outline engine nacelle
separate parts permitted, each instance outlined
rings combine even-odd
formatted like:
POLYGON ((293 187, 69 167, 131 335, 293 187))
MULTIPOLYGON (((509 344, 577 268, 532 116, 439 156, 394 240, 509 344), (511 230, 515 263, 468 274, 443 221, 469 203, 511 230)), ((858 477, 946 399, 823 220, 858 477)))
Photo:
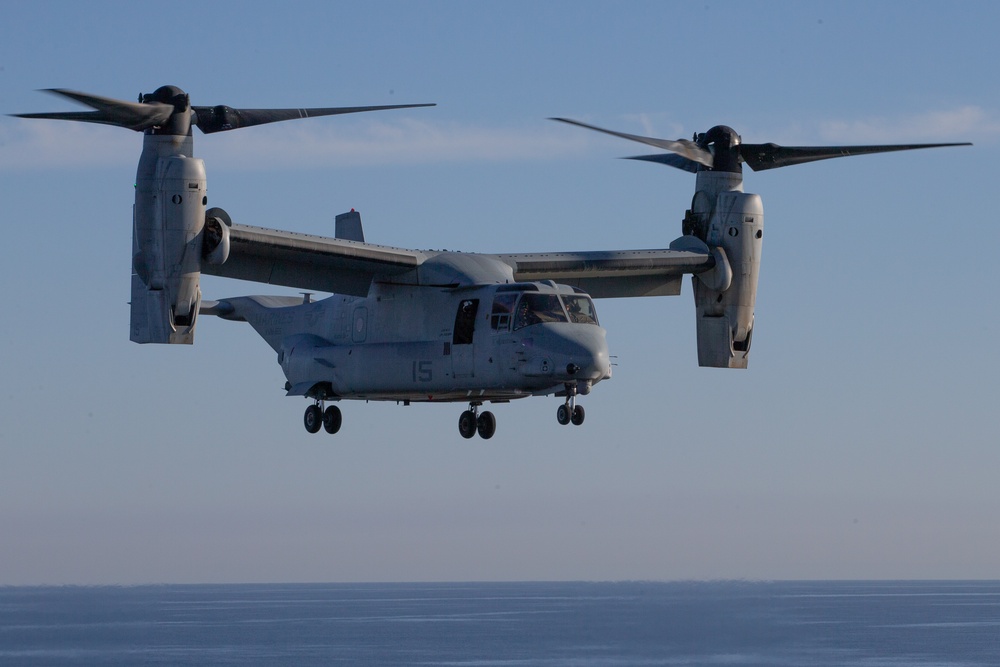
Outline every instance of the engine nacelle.
POLYGON ((763 230, 763 210, 760 196, 737 191, 719 192, 706 231, 706 241, 716 259, 716 268, 703 276, 693 276, 694 293, 697 315, 698 358, 700 366, 731 368, 746 368, 753 330, 755 300, 758 281, 763 230))
POLYGON ((203 161, 174 152, 177 137, 146 134, 137 176, 133 229, 133 265, 131 307, 131 341, 142 343, 192 344, 195 324, 201 299, 200 278, 207 197, 207 183, 203 161))

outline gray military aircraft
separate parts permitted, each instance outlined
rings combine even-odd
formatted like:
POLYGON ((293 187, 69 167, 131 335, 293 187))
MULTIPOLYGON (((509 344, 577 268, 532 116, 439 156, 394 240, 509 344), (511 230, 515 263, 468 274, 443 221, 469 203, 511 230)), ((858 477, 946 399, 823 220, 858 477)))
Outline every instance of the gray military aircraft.
POLYGON ((742 164, 761 170, 837 157, 964 144, 797 147, 744 143, 731 127, 717 126, 691 140, 664 140, 612 131, 562 118, 553 119, 660 148, 667 153, 634 157, 696 173, 695 194, 682 222, 682 235, 663 249, 505 254, 486 254, 404 249, 366 243, 358 212, 337 215, 335 239, 236 224, 222 208, 209 208, 204 162, 193 156, 193 125, 206 134, 291 119, 369 111, 430 106, 426 104, 310 109, 236 109, 226 106, 191 106, 189 96, 175 86, 164 86, 134 103, 61 89, 49 91, 91 107, 93 111, 22 114, 18 117, 69 120, 114 125, 145 133, 135 185, 130 340, 139 343, 192 344, 199 313, 249 323, 272 348, 285 375, 287 395, 310 399, 303 419, 307 431, 337 433, 343 417, 336 403, 347 399, 468 403, 458 422, 462 437, 493 437, 497 420, 483 405, 532 396, 554 395, 564 399, 556 411, 559 424, 583 424, 585 412, 576 399, 612 375, 605 330, 599 324, 593 298, 679 295, 684 274, 693 274, 699 366, 746 369, 751 345, 763 230, 762 198, 743 191, 742 164), (201 273, 333 294, 326 299, 254 295, 203 302, 199 282, 201 273))

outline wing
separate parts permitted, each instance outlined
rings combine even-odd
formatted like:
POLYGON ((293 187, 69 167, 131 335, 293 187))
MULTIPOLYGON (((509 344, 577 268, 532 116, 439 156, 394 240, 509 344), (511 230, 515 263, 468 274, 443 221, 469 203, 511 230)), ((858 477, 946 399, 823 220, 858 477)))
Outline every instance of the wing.
POLYGON ((672 243, 669 249, 478 255, 470 253, 425 252, 244 225, 233 224, 229 229, 230 254, 227 261, 220 265, 205 263, 202 268, 204 274, 331 293, 366 296, 373 279, 392 281, 395 276, 403 283, 450 286, 507 280, 528 281, 551 280, 578 287, 597 298, 676 295, 680 293, 682 275, 689 273, 701 273, 712 269, 717 262, 706 245, 695 237, 683 237, 672 243), (494 267, 505 267, 499 273, 494 267))
POLYGON ((689 273, 701 273, 712 269, 717 262, 705 244, 693 237, 683 237, 672 243, 670 249, 507 254, 495 256, 512 268, 515 279, 519 281, 533 281, 550 280, 580 288, 595 298, 650 296, 672 296, 680 294, 682 275, 689 273))
POLYGON ((217 276, 319 291, 362 296, 366 296, 373 278, 394 276, 412 271, 425 261, 426 255, 419 251, 382 246, 366 243, 242 225, 234 224, 229 228, 230 252, 228 260, 222 265, 203 264, 202 273, 217 276))

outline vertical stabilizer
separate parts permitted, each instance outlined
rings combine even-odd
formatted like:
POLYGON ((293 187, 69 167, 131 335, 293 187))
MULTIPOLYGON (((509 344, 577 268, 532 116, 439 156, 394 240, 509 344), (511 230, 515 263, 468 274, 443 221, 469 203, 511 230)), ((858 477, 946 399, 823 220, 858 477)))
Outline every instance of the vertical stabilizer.
POLYGON ((335 234, 336 238, 346 240, 364 242, 364 235, 360 213, 353 209, 349 212, 340 214, 336 216, 336 227, 335 234))

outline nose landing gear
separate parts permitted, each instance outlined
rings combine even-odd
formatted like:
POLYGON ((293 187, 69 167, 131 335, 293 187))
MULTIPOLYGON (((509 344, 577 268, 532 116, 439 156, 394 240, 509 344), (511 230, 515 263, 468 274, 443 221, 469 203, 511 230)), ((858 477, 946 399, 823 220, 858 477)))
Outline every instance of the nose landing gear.
POLYGON ((322 426, 328 434, 335 434, 340 430, 342 423, 342 414, 339 408, 333 404, 324 410, 322 400, 317 400, 314 404, 307 407, 304 416, 304 426, 309 433, 317 433, 322 426))
POLYGON ((492 412, 486 411, 479 413, 479 407, 483 404, 476 402, 472 402, 469 408, 460 415, 459 424, 459 431, 463 438, 470 439, 478 432, 479 436, 483 439, 490 439, 494 434, 496 430, 496 419, 492 412))
POLYGON ((571 422, 575 425, 579 426, 584 422, 585 416, 585 411, 583 407, 576 404, 577 389, 576 385, 567 385, 567 390, 565 403, 557 408, 557 420, 559 424, 566 425, 571 422))

